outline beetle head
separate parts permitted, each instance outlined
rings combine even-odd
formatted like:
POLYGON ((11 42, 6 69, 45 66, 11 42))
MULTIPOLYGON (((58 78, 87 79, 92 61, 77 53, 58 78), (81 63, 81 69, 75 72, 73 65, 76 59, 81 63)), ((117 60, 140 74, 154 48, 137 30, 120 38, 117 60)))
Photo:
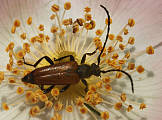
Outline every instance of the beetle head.
POLYGON ((100 67, 94 63, 92 63, 90 67, 91 74, 92 74, 96 76, 100 76, 101 70, 100 72, 100 67))

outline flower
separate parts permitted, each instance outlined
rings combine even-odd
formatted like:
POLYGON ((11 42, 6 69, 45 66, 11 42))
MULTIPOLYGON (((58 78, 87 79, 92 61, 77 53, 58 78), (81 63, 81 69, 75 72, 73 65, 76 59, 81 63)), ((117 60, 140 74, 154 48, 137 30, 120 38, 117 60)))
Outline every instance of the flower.
MULTIPOLYGON (((73 0, 66 2, 62 0, 58 1, 28 0, 29 1, 15 0, 9 1, 1 0, 1 4, 5 7, 1 7, 0 24, 1 33, 0 33, 2 53, 1 60, 0 84, 1 98, 2 108, 6 113, 0 112, 2 119, 27 119, 31 117, 53 120, 70 119, 93 119, 147 119, 152 120, 160 117, 158 111, 161 111, 160 104, 161 96, 159 96, 161 91, 161 74, 160 62, 162 57, 159 57, 161 48, 161 41, 160 37, 162 24, 160 15, 161 9, 161 1, 155 2, 152 0, 136 2, 138 0, 128 1, 107 0, 96 1, 90 0, 87 2, 73 0), (33 64, 43 56, 47 56, 53 60, 67 55, 73 55, 76 61, 80 65, 83 54, 91 52, 98 48, 97 53, 92 56, 87 56, 86 64, 97 63, 97 57, 102 50, 105 39, 109 19, 108 19, 104 9, 100 8, 100 4, 106 6, 111 16, 110 23, 110 32, 107 45, 101 56, 101 62, 100 66, 101 70, 108 70, 113 69, 126 71, 126 73, 120 71, 102 74, 101 77, 92 76, 86 80, 88 84, 88 89, 82 82, 72 85, 64 92, 60 92, 63 86, 57 85, 49 92, 45 93, 42 91, 52 86, 39 87, 39 85, 22 82, 22 78, 37 68, 49 65, 49 63, 44 60, 35 68, 24 63, 24 58, 26 63, 33 64), (134 95, 130 90, 130 83, 127 72, 132 76, 134 84, 134 95), (12 114, 7 115, 8 112, 12 112, 12 114), (87 93, 84 92, 87 88, 87 93)), ((70 61, 65 59, 60 62, 70 61)), ((58 61, 54 61, 54 64, 58 64, 58 61)))

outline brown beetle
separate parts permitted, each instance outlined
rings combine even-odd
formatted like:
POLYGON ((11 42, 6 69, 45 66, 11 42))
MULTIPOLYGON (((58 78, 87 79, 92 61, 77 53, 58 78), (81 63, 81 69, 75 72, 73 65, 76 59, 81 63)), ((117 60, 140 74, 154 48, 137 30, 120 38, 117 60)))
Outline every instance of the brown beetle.
MULTIPOLYGON (((129 78, 131 82, 132 90, 132 92, 134 92, 133 81, 130 75, 126 72, 122 70, 117 69, 113 69, 105 71, 101 70, 99 66, 100 62, 100 57, 102 54, 107 42, 110 29, 110 21, 108 21, 108 27, 107 32, 106 39, 104 43, 103 47, 97 59, 98 60, 98 64, 97 66, 94 62, 90 65, 85 64, 86 57, 87 55, 90 56, 96 53, 97 49, 94 52, 90 53, 85 53, 82 58, 81 61, 81 65, 78 65, 73 56, 71 55, 65 56, 58 59, 54 59, 54 61, 59 61, 65 58, 70 57, 70 61, 68 62, 61 63, 57 64, 54 64, 52 60, 47 56, 45 56, 40 59, 33 65, 25 62, 25 58, 24 60, 24 64, 29 65, 35 67, 40 63, 42 59, 45 59, 52 65, 39 68, 37 68, 23 78, 22 79, 23 82, 39 85, 42 91, 43 89, 44 93, 46 93, 50 92, 52 88, 56 85, 66 85, 65 87, 60 90, 60 92, 64 92, 70 85, 78 83, 81 80, 84 85, 86 86, 85 91, 86 93, 88 90, 88 85, 86 80, 84 79, 90 77, 93 75, 97 76, 101 76, 101 73, 105 73, 114 71, 118 71, 123 73, 127 75, 129 78), (49 88, 45 89, 44 90, 44 85, 51 85, 49 88)), ((108 11, 104 6, 100 5, 106 11, 108 18, 108 20, 110 20, 110 16, 108 11)))

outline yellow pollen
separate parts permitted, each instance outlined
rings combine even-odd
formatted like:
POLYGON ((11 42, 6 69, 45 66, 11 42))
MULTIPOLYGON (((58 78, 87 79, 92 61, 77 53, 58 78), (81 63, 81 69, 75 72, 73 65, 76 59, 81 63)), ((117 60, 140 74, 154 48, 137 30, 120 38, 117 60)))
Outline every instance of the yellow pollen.
POLYGON ((52 101, 51 101, 45 101, 45 104, 46 108, 50 109, 51 107, 52 109, 53 103, 52 101))
POLYGON ((29 53, 30 51, 30 44, 28 43, 24 43, 23 46, 23 50, 24 48, 25 52, 29 53))
POLYGON ((40 31, 44 31, 44 25, 40 24, 38 28, 40 31))
POLYGON ((119 43, 119 48, 122 50, 124 50, 125 46, 126 45, 120 44, 119 43))
POLYGON ((116 40, 120 42, 124 41, 123 40, 123 37, 121 35, 117 35, 119 36, 116 36, 116 40))
POLYGON ((122 103, 120 102, 116 103, 114 106, 115 110, 120 110, 122 107, 122 103))
POLYGON ((96 86, 94 85, 89 85, 89 91, 96 92, 96 86))
POLYGON ((133 27, 135 24, 135 20, 130 18, 128 21, 128 25, 131 27, 133 27))
POLYGON ((16 83, 16 82, 14 77, 10 77, 9 79, 8 77, 9 83, 16 83))
POLYGON ((135 64, 130 62, 129 64, 128 62, 128 70, 133 70, 135 68, 135 64))
POLYGON ((142 111, 145 107, 146 109, 146 104, 142 103, 140 104, 140 108, 142 111))
POLYGON ((7 64, 6 69, 9 71, 13 70, 12 69, 12 65, 11 64, 7 64))
POLYGON ((97 23, 93 20, 91 20, 90 23, 92 26, 91 30, 95 28, 96 24, 97 23))
MULTIPOLYGON (((117 72, 116 74, 116 78, 121 78, 122 77, 122 73, 121 72, 117 72)), ((119 67, 119 69, 120 69, 120 68, 119 67)))
POLYGON ((62 22, 63 25, 66 26, 70 25, 71 23, 69 19, 64 19, 62 22))
POLYGON ((59 89, 57 88, 53 88, 51 91, 51 95, 54 97, 58 96, 59 94, 59 89))
POLYGON ((54 109, 55 111, 59 111, 62 110, 63 106, 63 104, 59 102, 54 105, 54 109))
POLYGON ((150 55, 153 54, 154 54, 154 48, 151 46, 150 46, 146 48, 146 53, 150 55))
POLYGON ((105 87, 106 91, 109 92, 112 90, 112 86, 111 88, 110 84, 106 84, 105 87))
POLYGON ((97 36, 101 36, 103 32, 103 30, 99 29, 97 31, 96 29, 96 34, 97 36))
POLYGON ((48 101, 48 96, 47 98, 46 94, 43 94, 39 95, 40 102, 41 101, 43 102, 48 101))
POLYGON ((125 28, 124 31, 124 35, 126 35, 130 32, 127 31, 129 30, 125 28))
POLYGON ((26 99, 29 100, 34 96, 34 92, 32 91, 26 91, 26 99))
POLYGON ((32 116, 36 116, 39 112, 40 114, 40 110, 39 106, 35 106, 31 108, 29 114, 32 116))
POLYGON ((54 115, 50 120, 62 120, 62 116, 60 114, 56 113, 54 115))
POLYGON ((66 2, 64 5, 64 9, 66 10, 70 10, 71 6, 71 3, 70 2, 66 2))
POLYGON ((67 32, 63 29, 61 29, 60 34, 60 36, 64 36, 66 33, 67 32))
POLYGON ((96 83, 97 88, 102 88, 102 81, 100 81, 96 83))
POLYGON ((26 33, 23 33, 19 36, 24 40, 26 39, 26 33))
POLYGON ((83 114, 87 113, 87 109, 85 107, 81 107, 80 110, 81 113, 83 114))
POLYGON ((54 20, 56 16, 55 14, 52 14, 50 17, 51 20, 54 20))
POLYGON ((83 26, 85 22, 85 20, 81 18, 79 18, 75 21, 81 26, 83 26))
POLYGON ((114 40, 115 36, 114 34, 109 34, 109 38, 110 40, 114 40))
POLYGON ((20 72, 21 71, 17 68, 13 68, 12 71, 13 74, 18 75, 20 72))
POLYGON ((8 45, 9 50, 13 50, 14 46, 14 42, 10 42, 8 45))
POLYGON ((14 21, 14 26, 16 27, 20 27, 20 19, 19 21, 18 19, 14 21))
POLYGON ((6 111, 10 110, 9 109, 8 105, 6 103, 2 103, 2 109, 6 111))
POLYGON ((133 108, 132 104, 131 106, 130 104, 127 109, 128 112, 130 112, 133 108))
POLYGON ((59 10, 59 6, 55 4, 51 6, 51 10, 54 12, 58 12, 59 10))
POLYGON ((130 56, 130 52, 127 52, 124 57, 128 59, 130 56))
POLYGON ((91 8, 89 8, 88 6, 84 8, 84 12, 87 12, 85 13, 91 12, 91 8))
POLYGON ((76 105, 79 106, 83 106, 84 100, 83 98, 79 97, 76 99, 76 105))
POLYGON ((86 21, 90 21, 92 18, 91 14, 85 14, 85 19, 86 21))
POLYGON ((109 119, 109 112, 101 112, 101 118, 105 120, 109 119))
POLYGON ((69 112, 73 112, 73 107, 70 105, 69 104, 66 108, 66 111, 69 112))
POLYGON ((110 83, 110 77, 108 76, 104 78, 101 80, 105 83, 110 83))
POLYGON ((144 72, 144 69, 142 65, 139 65, 136 69, 138 73, 140 73, 144 72))
POLYGON ((124 93, 122 93, 120 97, 123 102, 127 101, 126 100, 126 94, 124 93))
POLYGON ((84 26, 87 30, 91 30, 92 29, 92 25, 89 23, 85 23, 84 26))
POLYGON ((47 34, 45 37, 47 43, 50 39, 50 38, 47 34))
POLYGON ((4 72, 0 71, 0 81, 4 80, 4 72))
POLYGON ((32 24, 32 17, 29 17, 27 20, 27 24, 30 25, 32 24))
POLYGON ((133 45, 134 44, 135 38, 134 37, 130 37, 128 41, 129 44, 133 45))
POLYGON ((22 87, 18 87, 16 92, 18 92, 16 93, 20 95, 24 93, 24 89, 22 87))
POLYGON ((22 59, 25 55, 26 54, 24 50, 22 49, 23 50, 19 50, 16 54, 16 56, 20 59, 22 59))
POLYGON ((118 60, 118 63, 121 64, 121 65, 126 63, 126 61, 124 60, 118 60))
POLYGON ((54 26, 52 26, 51 29, 51 33, 56 33, 58 31, 58 27, 54 26))
POLYGON ((21 66, 25 63, 21 60, 17 60, 17 65, 19 66, 21 66))
POLYGON ((114 51, 114 47, 113 46, 109 46, 107 50, 109 54, 110 53, 114 51))
POLYGON ((116 53, 114 53, 112 57, 112 59, 118 59, 119 55, 116 53))

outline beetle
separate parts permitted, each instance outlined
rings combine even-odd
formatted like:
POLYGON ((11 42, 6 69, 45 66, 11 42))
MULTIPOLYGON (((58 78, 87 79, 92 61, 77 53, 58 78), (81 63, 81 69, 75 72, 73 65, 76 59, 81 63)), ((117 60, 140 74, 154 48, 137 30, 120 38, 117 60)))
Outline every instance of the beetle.
POLYGON ((116 69, 112 69, 105 71, 101 70, 99 66, 100 62, 100 58, 105 48, 107 42, 110 29, 110 16, 108 11, 103 5, 99 5, 106 11, 108 18, 108 25, 106 39, 103 46, 101 51, 97 58, 98 64, 92 63, 91 65, 85 64, 87 54, 89 56, 94 55, 97 51, 98 47, 94 52, 90 53, 85 53, 82 58, 81 60, 81 64, 79 66, 72 55, 68 55, 57 59, 54 58, 54 61, 59 61, 68 57, 70 58, 70 61, 56 64, 47 56, 45 56, 41 58, 33 65, 26 62, 24 58, 23 57, 24 63, 24 64, 35 67, 44 59, 48 62, 51 63, 49 64, 51 65, 38 68, 37 68, 22 78, 22 81, 25 82, 33 84, 39 85, 40 89, 45 93, 47 93, 51 91, 54 87, 56 85, 65 85, 60 91, 60 92, 64 92, 66 90, 72 85, 77 83, 81 80, 82 83, 86 86, 85 91, 86 93, 88 90, 88 84, 86 80, 85 79, 90 77, 93 75, 99 77, 101 77, 101 73, 106 73, 116 71, 122 72, 123 73, 129 77, 131 84, 133 94, 134 92, 133 81, 131 76, 126 72, 122 70, 116 69), (45 85, 51 85, 49 88, 45 89, 44 86, 45 85))

